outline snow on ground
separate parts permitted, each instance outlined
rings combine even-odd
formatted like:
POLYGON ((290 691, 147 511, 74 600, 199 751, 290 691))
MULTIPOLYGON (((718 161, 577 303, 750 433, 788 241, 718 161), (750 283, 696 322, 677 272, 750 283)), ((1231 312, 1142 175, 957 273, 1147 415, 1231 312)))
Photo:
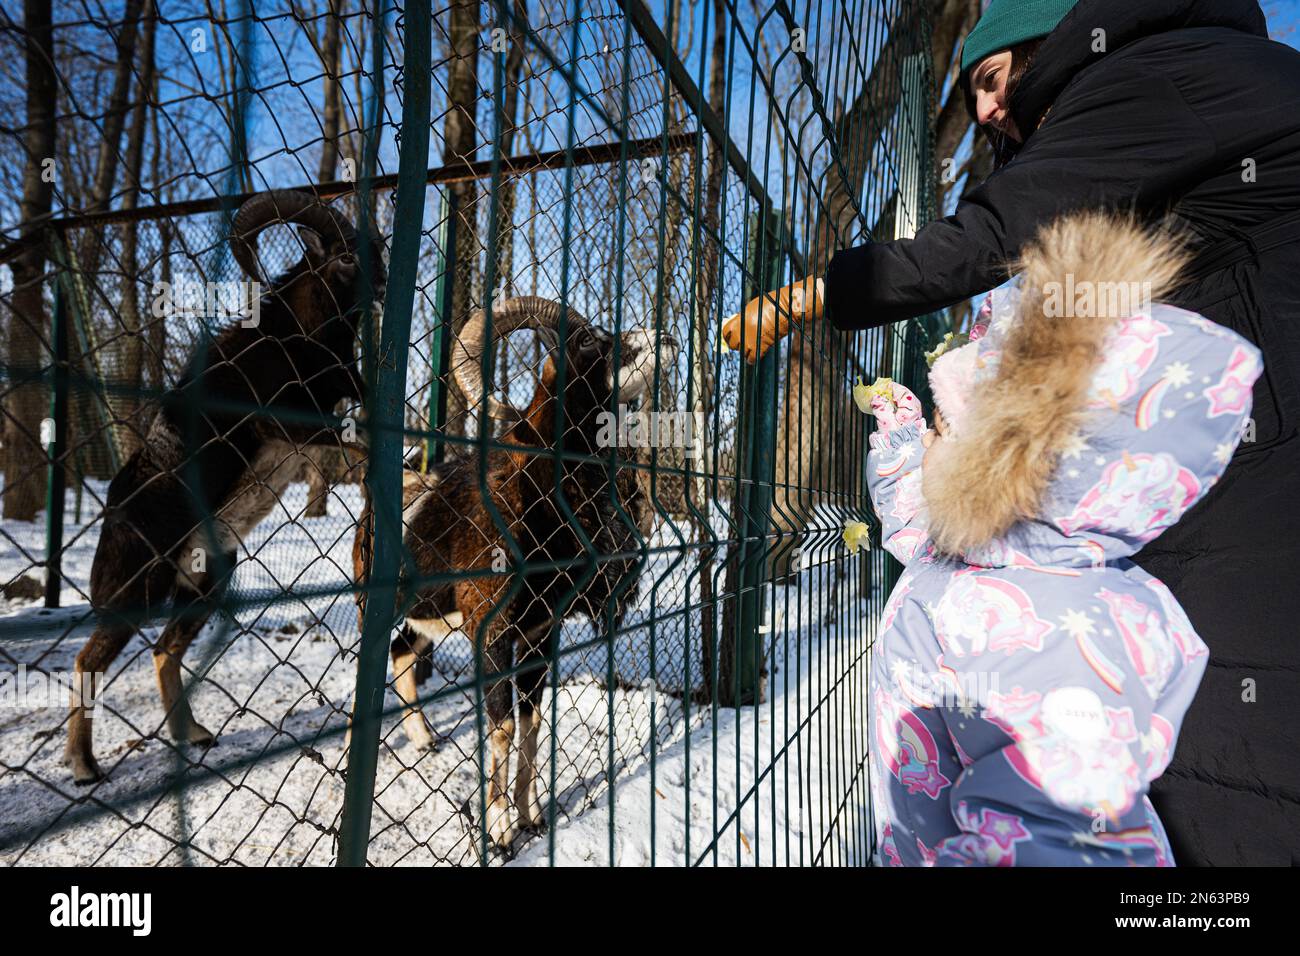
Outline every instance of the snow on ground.
POLYGON ((616 779, 613 810, 607 789, 593 807, 558 824, 554 833, 528 844, 511 865, 545 865, 553 857, 555 865, 610 865, 611 827, 614 866, 742 865, 865 865, 869 859, 870 807, 866 765, 866 638, 859 647, 833 648, 834 636, 827 640, 800 640, 797 661, 793 653, 775 674, 764 703, 738 710, 718 709, 716 725, 708 720, 655 754, 653 770, 648 760, 616 779))
MULTIPOLYGON (((324 865, 334 861, 344 786, 344 732, 355 673, 356 611, 348 588, 353 517, 361 507, 356 486, 337 487, 328 518, 301 519, 307 488, 292 485, 279 512, 256 529, 237 568, 235 621, 212 622, 186 654, 186 667, 202 673, 191 694, 196 718, 219 736, 219 745, 205 753, 167 743, 146 636, 135 636, 109 672, 95 729, 96 753, 108 779, 92 788, 75 788, 61 762, 66 700, 0 707, 0 862, 23 864, 169 864, 324 865)), ((736 713, 686 703, 681 695, 687 663, 699 688, 700 638, 696 616, 685 612, 690 568, 669 553, 654 557, 641 579, 640 600, 614 644, 613 683, 604 646, 579 647, 593 637, 585 621, 566 623, 553 730, 549 692, 539 753, 543 788, 555 772, 556 827, 522 846, 515 863, 557 863, 609 862, 609 763, 613 744, 615 863, 650 864, 653 825, 655 863, 780 863, 862 859, 865 812, 865 626, 843 642, 821 628, 825 585, 789 591, 802 605, 801 626, 774 629, 767 702, 736 713)), ((474 676, 469 640, 454 634, 437 651, 434 677, 420 688, 440 745, 432 754, 408 745, 395 712, 383 724, 369 860, 376 865, 475 864, 480 798, 475 694, 456 687, 474 676)), ((69 671, 90 627, 85 599, 98 526, 100 484, 87 488, 81 524, 74 522, 72 491, 68 503, 62 610, 48 612, 28 600, 0 604, 0 670, 69 671)), ((0 585, 30 571, 44 556, 44 524, 0 524, 0 585)), ((654 544, 670 547, 677 539, 665 531, 654 544)), ((390 688, 385 707, 399 705, 390 688)))

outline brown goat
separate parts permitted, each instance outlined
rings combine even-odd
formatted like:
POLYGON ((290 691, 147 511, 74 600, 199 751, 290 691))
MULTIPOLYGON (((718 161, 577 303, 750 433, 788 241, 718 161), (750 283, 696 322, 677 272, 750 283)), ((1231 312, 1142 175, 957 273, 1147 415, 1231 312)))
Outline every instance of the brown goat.
MULTIPOLYGON (((638 402, 650 393, 655 367, 667 368, 676 357, 675 341, 640 329, 615 337, 569 309, 565 354, 563 457, 555 426, 560 394, 556 360, 548 358, 531 402, 522 413, 484 393, 479 368, 486 342, 482 312, 467 322, 453 360, 458 382, 471 401, 484 400, 491 416, 513 422, 498 439, 501 449, 489 451, 481 479, 479 457, 471 454, 437 466, 428 476, 407 476, 403 497, 404 544, 415 569, 415 579, 403 582, 397 606, 405 625, 391 647, 396 690, 407 707, 404 728, 411 743, 432 747, 434 739, 416 703, 416 687, 429 647, 459 625, 482 656, 488 729, 488 830, 496 847, 509 848, 517 828, 537 828, 544 822, 536 784, 542 693, 562 620, 583 613, 610 639, 637 593, 637 579, 655 513, 638 479, 633 455, 603 446, 599 439, 601 414, 619 403, 638 402), (511 804, 507 800, 510 744, 518 732, 519 760, 511 804), (425 579, 457 573, 453 581, 425 584, 425 579), (519 662, 513 678, 491 678, 510 671, 519 662)), ((494 338, 519 328, 535 328, 554 344, 562 310, 557 303, 531 296, 508 301, 494 311, 494 338)), ((354 550, 358 580, 365 581, 369 560, 369 515, 360 524, 354 550)))
MULTIPOLYGON (((178 385, 163 396, 146 440, 111 480, 90 582, 97 627, 77 657, 75 689, 86 687, 83 674, 96 684, 136 631, 170 602, 170 616, 153 655, 166 721, 177 742, 210 747, 215 737, 194 719, 181 682, 181 658, 222 599, 243 538, 273 507, 303 466, 302 449, 317 443, 341 445, 341 433, 316 423, 344 399, 359 400, 363 393, 354 358, 358 320, 364 310, 357 231, 339 213, 305 193, 282 190, 259 194, 242 205, 233 219, 231 243, 236 261, 251 280, 259 281, 255 243, 263 230, 276 223, 297 223, 306 250, 302 259, 270 284, 260 300, 258 322, 234 324, 198 347, 178 385)), ((81 786, 103 777, 93 753, 93 720, 84 700, 74 690, 64 760, 81 786)), ((378 243, 370 244, 370 291, 382 297, 385 273, 378 243)))

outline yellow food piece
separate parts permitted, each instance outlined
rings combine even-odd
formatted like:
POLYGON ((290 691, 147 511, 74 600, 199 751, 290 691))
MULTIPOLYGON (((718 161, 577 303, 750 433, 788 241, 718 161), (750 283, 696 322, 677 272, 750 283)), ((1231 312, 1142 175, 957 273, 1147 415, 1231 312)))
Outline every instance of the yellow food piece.
POLYGON ((854 521, 846 524, 843 533, 843 540, 850 553, 856 554, 865 543, 869 547, 868 537, 869 527, 866 523, 854 521))
POLYGON ((871 401, 872 393, 869 387, 864 384, 859 377, 857 384, 853 385, 852 394, 853 400, 857 407, 862 413, 867 414, 871 413, 871 401))

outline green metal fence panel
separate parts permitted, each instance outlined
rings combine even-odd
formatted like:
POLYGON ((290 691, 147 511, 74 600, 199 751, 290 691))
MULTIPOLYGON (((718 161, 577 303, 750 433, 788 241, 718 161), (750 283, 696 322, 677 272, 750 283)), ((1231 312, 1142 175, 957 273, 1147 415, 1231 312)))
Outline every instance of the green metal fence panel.
MULTIPOLYGON (((726 704, 735 707, 754 704, 762 700, 762 649, 759 630, 764 624, 766 571, 770 550, 767 536, 771 509, 776 439, 778 356, 774 350, 759 360, 752 369, 743 370, 739 390, 738 418, 745 429, 737 460, 744 464, 738 476, 736 493, 740 520, 737 565, 740 572, 735 590, 739 611, 734 617, 732 680, 720 680, 726 704)), ((745 298, 780 285, 781 267, 774 215, 765 208, 751 226, 750 288, 745 298)))
POLYGON ((367 396, 371 437, 366 481, 374 513, 374 556, 361 635, 339 853, 340 865, 364 865, 369 842, 386 668, 386 651, 394 621, 397 579, 402 547, 401 497, 393 492, 401 488, 404 444, 404 408, 407 362, 384 358, 404 355, 409 340, 425 199, 424 179, 428 153, 430 109, 429 72, 430 5, 426 0, 408 0, 403 19, 403 87, 402 137, 389 264, 390 287, 385 298, 378 357, 367 396))
MULTIPOLYGON (((455 0, 450 6, 345 0, 243 5, 216 19, 164 0, 56 21, 53 211, 31 223, 5 206, 0 297, 10 328, 0 384, 7 447, 3 465, 6 508, 36 488, 30 515, 0 520, 0 677, 29 688, 0 726, 0 860, 7 863, 257 865, 866 865, 874 859, 868 664, 878 618, 898 569, 881 549, 848 550, 845 523, 865 521, 879 540, 863 477, 869 421, 850 401, 853 382, 889 374, 919 389, 943 316, 847 336, 820 322, 801 325, 753 367, 725 348, 718 329, 754 295, 823 271, 836 248, 909 236, 934 215, 932 11, 928 1, 455 0), (45 251, 36 278, 26 269, 35 242, 45 251)), ((22 137, 5 133, 11 169, 43 168, 22 137)))

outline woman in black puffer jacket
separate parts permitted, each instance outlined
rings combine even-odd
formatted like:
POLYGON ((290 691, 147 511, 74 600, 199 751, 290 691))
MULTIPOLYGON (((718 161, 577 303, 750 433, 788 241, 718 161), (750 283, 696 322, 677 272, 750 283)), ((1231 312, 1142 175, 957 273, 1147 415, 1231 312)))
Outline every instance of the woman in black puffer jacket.
POLYGON ((964 78, 976 118, 997 144, 1003 165, 961 203, 954 215, 923 227, 913 239, 863 245, 836 253, 823 279, 803 280, 803 295, 779 296, 784 306, 802 306, 805 314, 760 316, 758 299, 723 330, 733 348, 744 342, 751 359, 794 323, 822 315, 843 330, 870 328, 951 306, 1007 280, 1009 264, 1041 227, 1070 210, 1098 208, 1134 211, 1146 221, 1171 224, 1189 236, 1196 257, 1174 301, 1244 335, 1262 349, 1266 368, 1254 391, 1254 423, 1220 483, 1180 523, 1135 557, 1136 562, 1171 588, 1212 651, 1209 668, 1184 725, 1173 763, 1151 791, 1180 865, 1288 865, 1300 863, 1300 591, 1300 252, 1300 52, 1268 40, 1264 15, 1255 0, 995 0, 965 45, 964 78), (1021 28, 1014 41, 988 53, 971 48, 997 34, 985 21, 1030 23, 1052 4, 1067 10, 1036 37, 1021 28))

